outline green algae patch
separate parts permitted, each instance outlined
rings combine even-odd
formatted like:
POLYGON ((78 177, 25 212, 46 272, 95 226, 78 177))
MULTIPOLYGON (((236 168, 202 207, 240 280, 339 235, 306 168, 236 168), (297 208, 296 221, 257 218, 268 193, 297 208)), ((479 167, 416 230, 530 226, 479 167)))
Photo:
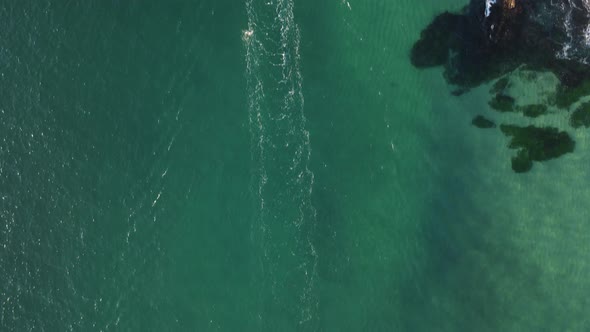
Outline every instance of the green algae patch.
POLYGON ((529 104, 531 105, 518 106, 517 109, 518 111, 523 113, 523 115, 528 117, 535 118, 542 115, 547 114, 548 110, 547 106, 542 104, 529 104))
POLYGON ((484 129, 492 128, 496 127, 495 123, 481 115, 477 115, 472 121, 472 124, 476 127, 484 129))
POLYGON ((516 156, 512 158, 512 168, 515 172, 520 173, 529 171, 533 165, 533 161, 539 162, 557 158, 567 153, 573 152, 575 147, 575 143, 571 137, 565 132, 553 127, 543 127, 541 128, 533 126, 522 127, 514 125, 507 125, 503 124, 499 127, 505 135, 511 138, 509 148, 518 150, 516 156))
POLYGON ((515 99, 512 97, 507 95, 501 94, 496 94, 494 98, 488 102, 490 107, 500 112, 512 112, 514 111, 515 99))
POLYGON ((570 118, 570 125, 574 128, 586 127, 586 128, 590 127, 590 102, 581 105, 573 112, 570 118))

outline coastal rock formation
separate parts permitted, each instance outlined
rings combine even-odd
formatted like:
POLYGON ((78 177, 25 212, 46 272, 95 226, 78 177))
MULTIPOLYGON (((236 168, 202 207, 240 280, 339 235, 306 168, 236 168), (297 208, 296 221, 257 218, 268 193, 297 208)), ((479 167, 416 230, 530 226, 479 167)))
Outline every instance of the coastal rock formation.
POLYGON ((529 104, 531 105, 526 105, 517 107, 517 110, 523 114, 523 115, 531 118, 535 118, 545 114, 547 114, 548 110, 546 105, 542 104, 529 104))
POLYGON ((446 12, 437 16, 423 32, 411 51, 411 60, 413 65, 420 68, 439 66, 444 66, 444 76, 450 84, 466 87, 472 87, 504 75, 523 65, 533 70, 553 72, 565 88, 573 88, 581 86, 590 76, 590 67, 585 62, 586 57, 590 55, 590 35, 589 31, 590 16, 588 12, 590 5, 583 0, 497 0, 493 2, 482 0, 471 0, 470 4, 457 13, 446 12))
MULTIPOLYGON (((590 95, 590 9, 590 1, 584 0, 473 0, 458 13, 444 12, 437 16, 423 31, 411 50, 410 56, 412 64, 418 68, 442 66, 444 77, 448 83, 465 90, 497 79, 490 91, 493 96, 488 105, 499 112, 516 112, 528 118, 533 118, 549 113, 548 106, 537 102, 529 105, 519 105, 514 96, 509 94, 510 74, 518 68, 533 72, 548 72, 554 74, 558 81, 555 91, 548 99, 552 108, 567 110, 582 98, 590 95)), ((545 161, 573 151, 575 144, 567 132, 554 128, 523 127, 504 124, 499 127, 504 134, 511 137, 510 148, 517 149, 517 155, 511 159, 514 172, 526 172, 531 169, 534 161, 545 161)), ((590 113, 587 106, 581 106, 570 118, 571 125, 575 128, 590 126, 590 113)), ((491 124, 476 116, 472 123, 480 128, 492 128, 491 124)))
POLYGON ((573 112, 570 118, 570 122, 571 126, 575 128, 586 127, 586 128, 590 127, 590 102, 581 105, 573 112))
POLYGON ((514 110, 515 99, 512 97, 507 95, 501 94, 497 94, 489 103, 490 107, 500 112, 513 112, 514 110))

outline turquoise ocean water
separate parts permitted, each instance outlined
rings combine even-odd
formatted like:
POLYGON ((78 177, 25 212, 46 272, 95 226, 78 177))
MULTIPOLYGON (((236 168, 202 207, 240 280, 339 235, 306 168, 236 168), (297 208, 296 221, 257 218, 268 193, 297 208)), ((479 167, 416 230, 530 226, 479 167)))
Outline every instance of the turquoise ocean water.
MULTIPOLYGON (((590 137, 585 129, 570 129, 566 113, 530 120, 489 110, 488 84, 455 98, 438 69, 419 70, 411 66, 408 52, 423 30, 440 11, 461 9, 467 0, 328 0, 63 1, 22 1, 0 3, 0 331, 590 331, 590 222, 588 204, 590 200, 590 137), (576 153, 535 165, 532 171, 523 175, 511 171, 508 139, 496 131, 479 130, 470 124, 474 115, 483 114, 497 122, 548 124, 566 130, 576 139, 576 153)), ((524 98, 533 98, 553 83, 550 76, 513 88, 524 98)))

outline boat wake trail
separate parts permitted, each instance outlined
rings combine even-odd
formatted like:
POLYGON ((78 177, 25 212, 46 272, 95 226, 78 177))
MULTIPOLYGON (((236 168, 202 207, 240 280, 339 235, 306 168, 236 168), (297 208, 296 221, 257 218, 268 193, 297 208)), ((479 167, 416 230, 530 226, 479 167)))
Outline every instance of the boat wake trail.
POLYGON ((255 282, 259 295, 258 323, 264 326, 280 328, 281 324, 311 325, 315 323, 318 304, 314 289, 318 257, 313 242, 316 219, 316 213, 311 200, 315 176, 309 167, 311 152, 310 138, 304 113, 303 79, 300 64, 300 31, 294 19, 293 0, 246 0, 248 26, 242 36, 245 47, 246 73, 248 96, 249 125, 252 139, 253 182, 252 189, 256 198, 257 214, 252 227, 252 243, 257 257, 255 282))

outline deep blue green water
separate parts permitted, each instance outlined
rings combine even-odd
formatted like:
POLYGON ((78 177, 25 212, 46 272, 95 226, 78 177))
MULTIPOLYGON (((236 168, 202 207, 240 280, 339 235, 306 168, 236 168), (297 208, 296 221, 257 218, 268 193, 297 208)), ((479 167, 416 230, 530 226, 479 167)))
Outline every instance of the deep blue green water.
MULTIPOLYGON (((469 121, 484 110, 493 120, 525 124, 518 116, 489 112, 487 84, 458 98, 453 96, 439 69, 418 70, 409 63, 409 50, 436 13, 461 8, 467 0, 384 1, 300 0, 84 1, 27 0, 0 3, 0 331, 590 331, 590 222, 588 216, 590 143, 587 130, 566 128, 567 117, 557 114, 533 120, 568 130, 576 140, 576 153, 537 165, 527 174, 513 173, 506 136, 477 129, 469 121)), ((513 88, 524 98, 533 98, 553 81, 549 78, 513 88)))

